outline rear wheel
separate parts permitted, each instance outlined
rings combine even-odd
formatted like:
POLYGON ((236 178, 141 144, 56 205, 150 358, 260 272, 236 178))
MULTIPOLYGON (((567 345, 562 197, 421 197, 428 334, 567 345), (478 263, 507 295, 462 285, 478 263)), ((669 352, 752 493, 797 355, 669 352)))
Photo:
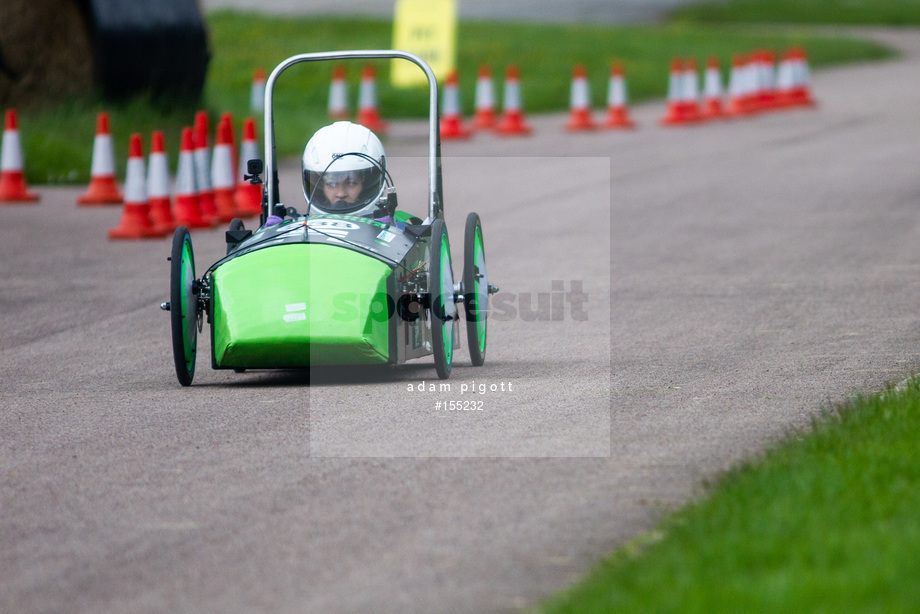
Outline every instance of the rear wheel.
POLYGON ((431 225, 431 257, 429 273, 430 314, 433 351, 436 369, 440 379, 446 379, 450 376, 453 354, 453 337, 456 318, 456 305, 454 301, 453 277, 449 241, 446 226, 442 220, 438 219, 431 225))
POLYGON ((472 366, 482 366, 485 360, 487 331, 487 321, 489 305, 489 288, 484 251, 484 245, 480 220, 476 213, 470 213, 466 221, 464 243, 464 263, 463 274, 464 309, 466 316, 466 332, 472 366))
POLYGON ((190 234, 185 226, 179 226, 174 233, 171 256, 171 283, 170 306, 173 352, 177 377, 181 385, 189 386, 193 379, 196 359, 198 324, 198 297, 194 291, 195 267, 190 234))

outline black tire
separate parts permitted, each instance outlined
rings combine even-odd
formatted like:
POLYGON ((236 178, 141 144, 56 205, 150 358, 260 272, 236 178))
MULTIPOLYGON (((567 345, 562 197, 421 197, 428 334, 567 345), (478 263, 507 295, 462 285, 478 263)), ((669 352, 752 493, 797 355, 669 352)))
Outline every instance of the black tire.
POLYGON ((182 386, 190 386, 194 376, 196 357, 198 325, 198 298, 192 289, 195 278, 195 267, 190 234, 186 227, 180 225, 174 233, 171 256, 171 282, 170 307, 173 353, 177 378, 182 386))
POLYGON ((467 338, 470 356, 473 366, 482 366, 485 362, 487 323, 489 304, 489 287, 486 266, 481 224, 479 217, 476 213, 470 213, 466 220, 464 242, 464 266, 462 275, 467 338))
POLYGON ((453 355, 453 336, 456 319, 456 305, 454 301, 453 278, 450 248, 446 225, 443 220, 437 219, 431 226, 430 262, 429 275, 430 317, 432 339, 432 346, 437 374, 440 379, 446 379, 450 377, 453 355))

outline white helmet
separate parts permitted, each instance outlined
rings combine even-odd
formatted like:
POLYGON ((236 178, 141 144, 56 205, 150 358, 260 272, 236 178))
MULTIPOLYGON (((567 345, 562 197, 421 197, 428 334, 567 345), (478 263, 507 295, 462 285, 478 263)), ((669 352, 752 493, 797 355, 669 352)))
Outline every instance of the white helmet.
POLYGON ((339 121, 318 130, 307 143, 302 160, 303 189, 308 205, 322 213, 339 213, 371 217, 377 210, 386 191, 386 158, 383 146, 377 136, 364 126, 346 121, 339 121), (361 192, 353 194, 354 198, 342 199, 327 195, 327 190, 331 193, 337 185, 347 185, 361 192))

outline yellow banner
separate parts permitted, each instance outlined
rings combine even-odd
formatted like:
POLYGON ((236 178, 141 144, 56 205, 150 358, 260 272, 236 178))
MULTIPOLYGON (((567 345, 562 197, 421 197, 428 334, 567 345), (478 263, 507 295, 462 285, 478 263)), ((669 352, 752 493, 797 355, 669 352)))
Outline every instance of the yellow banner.
MULTIPOLYGON (((395 7, 393 48, 417 54, 429 64, 439 81, 443 81, 455 65, 456 49, 456 0, 397 0, 395 7)), ((416 65, 405 60, 394 59, 391 65, 391 84, 396 87, 408 87, 428 84, 424 74, 416 65)))

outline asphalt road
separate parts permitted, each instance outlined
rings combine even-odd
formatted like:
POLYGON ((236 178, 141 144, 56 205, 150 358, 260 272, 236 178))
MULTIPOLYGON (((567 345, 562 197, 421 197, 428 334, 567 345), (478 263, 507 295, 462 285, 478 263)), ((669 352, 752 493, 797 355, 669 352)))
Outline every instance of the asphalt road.
MULTIPOLYGON (((478 210, 483 220, 490 275, 503 291, 503 313, 492 318, 486 366, 474 369, 460 349, 449 393, 414 390, 437 377, 429 360, 398 369, 318 371, 311 378, 296 372, 211 372, 204 338, 194 387, 180 388, 172 371, 168 316, 157 308, 168 292, 168 241, 112 243, 104 238, 120 217, 119 208, 77 208, 75 188, 43 188, 38 206, 0 206, 0 612, 510 612, 568 584, 608 550, 654 525, 663 513, 701 492, 700 484, 851 394, 879 389, 920 369, 916 308, 920 273, 920 180, 916 172, 920 151, 920 37, 906 31, 886 36, 910 52, 898 61, 823 71, 814 76, 819 107, 685 129, 658 128, 662 103, 633 109, 641 128, 631 133, 565 134, 565 114, 533 118, 534 136, 507 140, 488 135, 444 145, 445 200, 456 262, 465 212, 478 210), (438 412, 437 400, 483 400, 482 412, 438 412), (578 314, 563 296, 579 287, 589 298, 578 314), (562 316, 553 320, 554 295, 562 295, 562 316)), ((404 208, 415 211, 424 180, 412 167, 425 152, 418 124, 395 123, 387 143, 404 208)), ((193 234, 199 272, 223 252, 222 229, 193 234)), ((296 167, 285 165, 286 202, 297 203, 296 167)))

